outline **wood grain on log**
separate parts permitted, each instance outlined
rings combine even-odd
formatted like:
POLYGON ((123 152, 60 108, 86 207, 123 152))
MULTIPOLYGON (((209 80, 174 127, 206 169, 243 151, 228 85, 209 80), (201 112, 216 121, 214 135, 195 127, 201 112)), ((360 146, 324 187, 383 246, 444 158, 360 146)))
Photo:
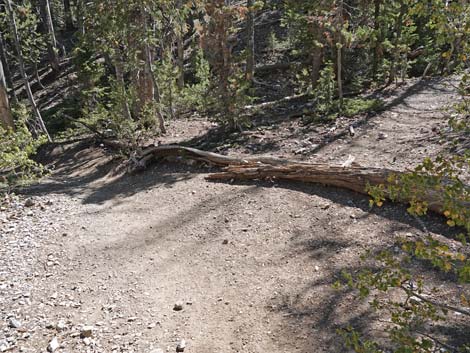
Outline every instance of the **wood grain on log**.
MULTIPOLYGON (((389 185, 389 179, 390 175, 401 176, 403 172, 382 168, 371 168, 354 165, 347 167, 338 166, 321 163, 308 163, 272 157, 240 157, 228 156, 177 145, 163 145, 144 148, 140 154, 135 158, 135 169, 145 168, 152 159, 167 157, 181 157, 201 161, 218 166, 225 167, 223 171, 207 175, 206 180, 254 180, 275 179, 322 184, 350 190, 366 195, 369 186, 389 185)), ((421 201, 426 201, 430 210, 443 214, 443 197, 435 189, 421 195, 421 201)), ((410 199, 402 199, 397 201, 407 203, 410 199)))

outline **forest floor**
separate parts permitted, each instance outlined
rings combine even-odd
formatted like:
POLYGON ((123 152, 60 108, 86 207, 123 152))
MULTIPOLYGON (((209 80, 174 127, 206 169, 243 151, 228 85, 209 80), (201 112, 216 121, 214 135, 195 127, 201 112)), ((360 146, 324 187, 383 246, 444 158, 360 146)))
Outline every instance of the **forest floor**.
MULTIPOLYGON (((407 214, 405 206, 390 204, 370 210, 368 198, 348 191, 316 185, 270 181, 242 183, 212 183, 204 179, 212 169, 205 166, 166 162, 156 164, 138 175, 127 175, 111 153, 86 141, 58 145, 47 154, 48 161, 55 171, 49 178, 26 190, 24 195, 3 200, 0 228, 0 351, 43 352, 55 336, 60 347, 56 352, 173 352, 181 338, 186 341, 186 352, 306 353, 346 351, 335 329, 352 324, 366 334, 376 336, 382 324, 364 301, 359 300, 354 292, 331 288, 343 270, 355 271, 361 268, 360 256, 368 249, 373 251, 394 247, 398 238, 423 237, 428 230, 454 248, 461 246, 441 217, 430 215, 420 221, 407 214)), ((457 96, 448 79, 411 81, 397 89, 383 93, 385 111, 336 121, 328 125, 304 126, 296 119, 260 124, 257 128, 230 136, 229 140, 218 140, 212 124, 198 119, 170 122, 168 135, 159 142, 170 143, 193 141, 193 145, 228 154, 264 154, 339 164, 352 155, 360 165, 404 170, 418 164, 424 158, 449 149, 446 106, 457 96), (348 135, 350 124, 355 127, 355 136, 348 135)), ((445 335, 450 344, 465 337, 465 332, 452 325, 461 319, 456 312, 449 326, 435 326, 436 335, 445 335)), ((458 297, 458 293, 469 292, 469 288, 447 282, 434 299, 458 297)))

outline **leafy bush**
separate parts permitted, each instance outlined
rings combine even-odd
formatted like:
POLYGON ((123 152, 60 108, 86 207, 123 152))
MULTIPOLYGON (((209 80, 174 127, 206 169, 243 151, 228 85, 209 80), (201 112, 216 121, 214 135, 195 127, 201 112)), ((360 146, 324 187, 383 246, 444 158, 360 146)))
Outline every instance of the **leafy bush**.
POLYGON ((5 129, 0 126, 0 188, 11 188, 15 186, 29 182, 40 176, 44 173, 44 167, 32 160, 30 156, 34 155, 40 145, 47 141, 46 137, 34 138, 26 126, 26 120, 28 113, 27 109, 24 105, 20 105, 13 111, 15 118, 15 131, 5 129))
MULTIPOLYGON (((449 312, 456 312, 470 320, 470 293, 461 292, 459 297, 448 297, 446 301, 437 301, 431 298, 430 292, 434 290, 423 274, 415 273, 413 264, 429 265, 439 274, 445 274, 462 284, 470 282, 470 265, 468 243, 470 239, 470 188, 464 181, 470 174, 470 150, 459 155, 440 156, 433 160, 427 158, 410 173, 389 176, 388 184, 369 188, 372 205, 382 206, 385 199, 398 200, 411 200, 408 212, 415 216, 424 215, 430 206, 424 199, 423 194, 442 205, 441 211, 447 219, 447 225, 454 227, 459 226, 463 231, 455 238, 461 242, 461 246, 452 248, 445 244, 430 233, 424 239, 410 240, 400 240, 398 244, 401 251, 382 251, 374 256, 367 254, 363 259, 367 269, 355 274, 343 273, 346 286, 357 290, 362 298, 373 298, 370 302, 372 308, 388 319, 385 331, 388 342, 387 350, 376 341, 364 337, 352 327, 340 330, 340 334, 344 337, 347 346, 357 352, 383 352, 387 351, 400 352, 470 352, 470 339, 455 346, 445 342, 429 329, 438 322, 450 322, 449 312)), ((460 131, 467 131, 468 127, 464 122, 469 110, 464 109, 469 105, 465 102, 459 105, 457 112, 460 131)), ((450 123, 455 124, 455 117, 450 123)))

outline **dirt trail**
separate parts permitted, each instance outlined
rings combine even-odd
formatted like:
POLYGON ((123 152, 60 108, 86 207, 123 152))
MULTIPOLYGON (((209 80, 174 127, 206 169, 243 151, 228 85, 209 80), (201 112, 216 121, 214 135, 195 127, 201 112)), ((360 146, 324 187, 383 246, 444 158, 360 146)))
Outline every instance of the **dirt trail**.
MULTIPOLYGON (((58 352, 160 352, 174 352, 178 341, 185 338, 188 353, 244 352, 259 353, 339 352, 344 350, 335 329, 352 323, 370 333, 376 324, 366 306, 351 293, 331 289, 343 269, 354 270, 360 267, 359 256, 367 248, 376 249, 390 247, 398 237, 423 235, 419 223, 407 214, 404 207, 393 205, 370 211, 367 199, 349 192, 320 186, 265 182, 242 184, 209 183, 203 179, 208 169, 165 163, 136 176, 113 175, 113 163, 108 155, 92 148, 84 149, 78 144, 58 152, 57 171, 53 178, 32 190, 39 197, 53 199, 57 206, 39 207, 39 201, 30 210, 41 217, 50 217, 56 230, 49 229, 47 236, 39 237, 35 251, 14 254, 35 259, 23 266, 36 274, 29 278, 30 302, 24 305, 9 297, 0 302, 0 343, 3 335, 13 351, 43 352, 54 335, 63 346, 58 352), (12 314, 21 321, 28 335, 7 327, 12 314), (82 325, 92 325, 95 331, 89 341, 79 337, 82 325), (183 311, 174 311, 174 304, 183 303, 183 311), (50 265, 40 265, 51 258, 57 260, 50 265), (78 160, 81 166, 71 168, 78 160)), ((434 134, 432 127, 445 128, 445 118, 440 109, 452 96, 451 90, 435 82, 393 105, 385 112, 356 128, 357 136, 335 141, 318 152, 313 158, 337 161, 352 153, 362 165, 389 167, 395 153, 399 167, 417 163, 424 153, 441 148, 439 144, 423 143, 434 134), (388 135, 379 142, 376 137, 381 132, 388 135)), ((13 296, 10 267, 6 267, 0 279, 0 292, 13 296)), ((429 217, 425 221, 429 231, 444 235, 448 232, 439 218, 429 217)))

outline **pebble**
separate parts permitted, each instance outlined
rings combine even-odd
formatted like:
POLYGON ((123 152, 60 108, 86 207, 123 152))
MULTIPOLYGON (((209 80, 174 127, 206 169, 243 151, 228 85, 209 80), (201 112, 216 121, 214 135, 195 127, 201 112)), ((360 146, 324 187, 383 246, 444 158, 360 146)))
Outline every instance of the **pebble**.
POLYGON ((186 343, 184 339, 183 339, 177 344, 176 351, 177 352, 184 352, 184 351, 186 347, 186 343))
POLYGON ((179 311, 183 310, 183 303, 181 302, 176 302, 174 305, 173 310, 175 311, 179 311))
POLYGON ((62 321, 61 321, 56 325, 56 329, 59 331, 63 331, 67 328, 66 324, 62 321))
POLYGON ((83 343, 87 346, 90 346, 92 344, 92 340, 88 337, 87 337, 83 339, 83 343))
POLYGON ((54 337, 49 343, 47 350, 48 352, 52 352, 56 351, 59 347, 60 346, 56 337, 54 337))
POLYGON ((21 327, 22 326, 21 322, 20 322, 14 318, 10 318, 8 324, 10 328, 16 328, 16 329, 21 327))
POLYGON ((80 337, 83 338, 88 338, 93 336, 93 334, 94 328, 91 326, 85 326, 81 329, 80 333, 80 337))
POLYGON ((378 135, 378 140, 383 140, 387 138, 388 136, 388 135, 382 132, 381 131, 378 135))
POLYGON ((25 200, 24 206, 27 207, 31 207, 35 205, 35 203, 33 199, 29 198, 25 200))

